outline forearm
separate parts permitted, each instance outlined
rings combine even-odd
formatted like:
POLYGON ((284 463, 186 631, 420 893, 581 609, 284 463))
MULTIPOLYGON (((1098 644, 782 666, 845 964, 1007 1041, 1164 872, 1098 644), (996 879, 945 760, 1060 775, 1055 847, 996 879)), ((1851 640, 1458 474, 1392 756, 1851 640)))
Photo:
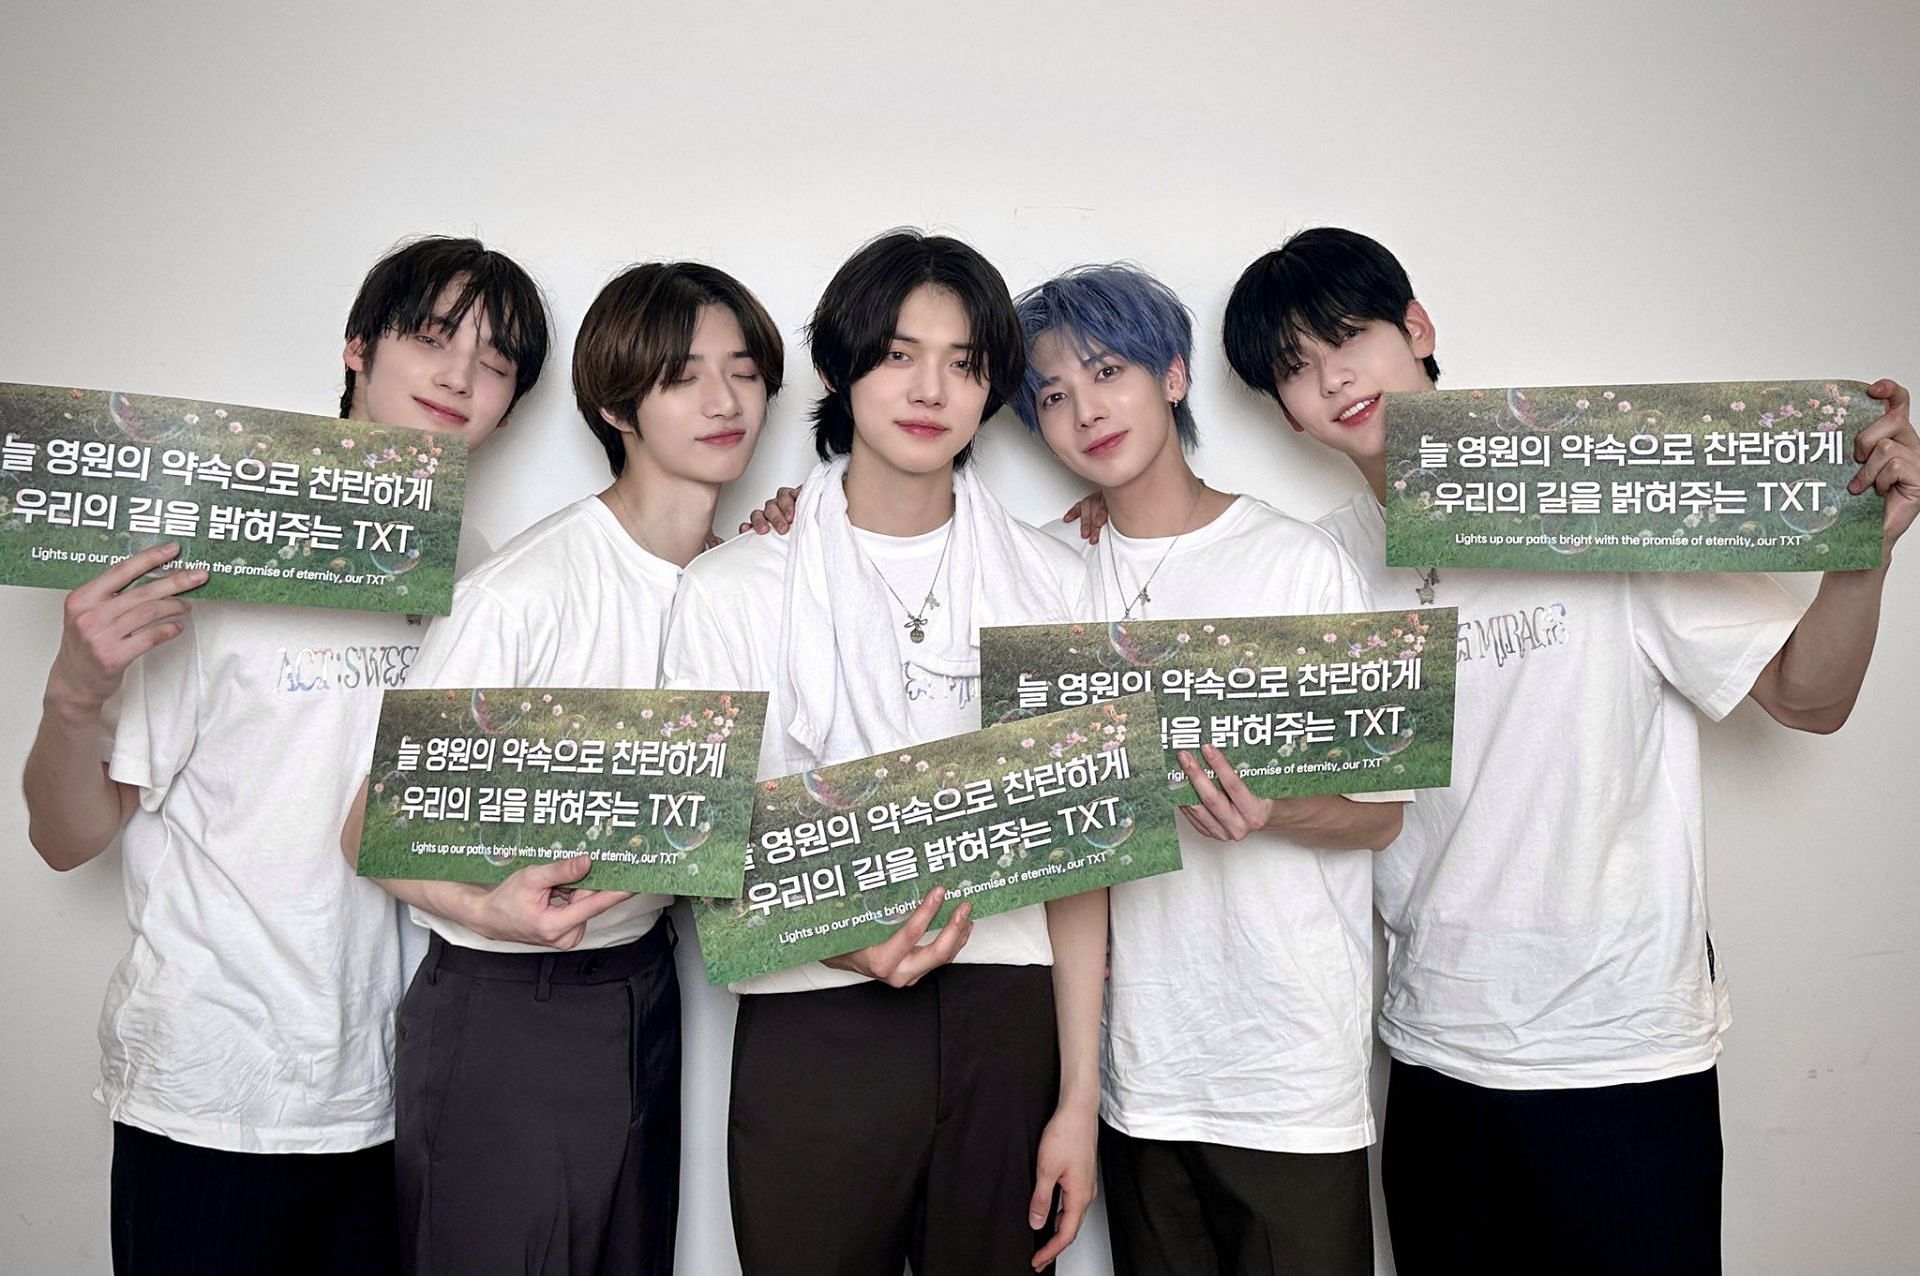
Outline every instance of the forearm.
POLYGON ((1265 828, 1280 833, 1297 844, 1318 849, 1341 850, 1355 849, 1382 850, 1400 834, 1405 804, 1397 802, 1362 803, 1336 795, 1277 799, 1265 828))
POLYGON ((1751 694, 1775 719, 1792 728, 1823 733, 1837 730, 1848 718, 1862 686, 1876 641, 1886 570, 1885 562, 1880 568, 1867 571, 1829 573, 1823 576, 1817 595, 1782 648, 1758 678, 1751 694))
POLYGON ((1061 1061, 1060 1105, 1079 1104, 1097 1110, 1100 1088, 1100 1025, 1107 965, 1108 892, 1102 889, 1048 902, 1045 906, 1054 961, 1053 974, 1055 1009, 1061 1061))
POLYGON ((100 752, 104 733, 101 705, 66 693, 51 680, 43 701, 43 714, 23 772, 23 786, 29 817, 29 838, 37 851, 52 868, 63 872, 93 859, 111 844, 131 813, 136 799, 133 789, 110 778, 100 752))

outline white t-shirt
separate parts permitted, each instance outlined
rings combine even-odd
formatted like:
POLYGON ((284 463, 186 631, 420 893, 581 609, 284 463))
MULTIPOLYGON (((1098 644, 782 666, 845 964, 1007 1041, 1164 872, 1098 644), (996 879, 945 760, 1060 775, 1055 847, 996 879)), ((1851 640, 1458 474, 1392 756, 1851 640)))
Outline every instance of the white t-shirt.
MULTIPOLYGON (((651 688, 658 686, 659 656, 680 568, 641 549, 598 496, 589 496, 533 524, 457 584, 450 615, 432 622, 409 677, 409 688, 501 687, 651 688)), ((631 941, 649 931, 670 899, 660 895, 638 894, 591 920, 578 947, 597 948, 631 941)), ((415 908, 413 920, 461 946, 489 951, 547 953, 548 947, 487 939, 456 922, 415 908)))
MULTIPOLYGON (((778 665, 786 562, 793 536, 745 534, 698 557, 683 577, 665 653, 665 685, 770 691, 759 769, 760 778, 776 778, 847 758, 809 759, 783 727, 793 717, 778 665)), ((977 660, 971 677, 930 674, 913 661, 927 651, 963 652, 973 640, 968 617, 973 582, 949 579, 944 566, 936 592, 942 605, 930 613, 925 642, 913 645, 905 625, 906 613, 895 605, 885 617, 839 615, 834 623, 893 625, 901 665, 888 675, 902 680, 916 736, 928 741, 980 728, 977 660)), ((1052 954, 1043 905, 1036 905, 980 919, 955 961, 975 964, 1051 965, 1052 954)), ((947 535, 944 527, 921 537, 892 538, 856 529, 856 541, 887 580, 918 613, 947 535)), ((1050 571, 1068 600, 1082 600, 1084 571, 1075 552, 1042 533, 1015 522, 1015 537, 1029 546, 1036 569, 1050 571)), ((734 983, 734 991, 744 993, 790 992, 853 985, 866 977, 815 963, 734 983)))
POLYGON ((339 834, 372 746, 383 689, 399 686, 415 657, 423 629, 402 616, 202 602, 180 636, 133 663, 123 683, 109 765, 112 778, 138 788, 140 801, 122 836, 125 891, 133 944, 109 983, 99 1034, 103 1052, 101 1098, 113 1119, 189 1144, 242 1152, 343 1152, 371 1146, 392 1138, 392 1020, 406 975, 400 940, 403 918, 384 890, 354 875, 339 851, 339 834))
MULTIPOLYGON (((1704 1070, 1715 1062, 1729 1017, 1724 975, 1708 932, 1697 710, 1717 721, 1739 703, 1797 623, 1803 607, 1765 575, 1474 572, 1441 570, 1433 605, 1460 609, 1453 785, 1422 793, 1401 838, 1375 861, 1375 898, 1389 937, 1389 969, 1379 1035, 1395 1057, 1491 1089, 1567 1088, 1649 1081, 1704 1070)), ((1382 606, 1415 606, 1419 572, 1384 567, 1384 513, 1369 492, 1319 520, 1372 576, 1382 606)))
MULTIPOLYGON (((1307 849, 1274 832, 1257 832, 1237 844, 1205 838, 1181 820, 1181 871, 1113 886, 1102 1116, 1109 1125, 1136 1137, 1300 1153, 1334 1153, 1367 1146, 1376 1132, 1367 1089, 1372 1046, 1371 851, 1307 849)), ((1211 523, 1177 538, 1130 539, 1111 527, 1085 555, 1098 618, 1115 620, 1151 575, 1150 601, 1133 609, 1135 619, 1166 619, 1354 612, 1372 609, 1359 570, 1325 532, 1242 495, 1211 523)))

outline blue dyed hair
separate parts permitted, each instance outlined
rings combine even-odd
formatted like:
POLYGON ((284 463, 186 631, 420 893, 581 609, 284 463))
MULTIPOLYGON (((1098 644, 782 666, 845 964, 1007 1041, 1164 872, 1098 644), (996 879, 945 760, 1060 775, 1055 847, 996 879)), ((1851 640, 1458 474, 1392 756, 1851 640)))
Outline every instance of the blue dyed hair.
MULTIPOLYGON (((1034 343, 1048 331, 1068 333, 1084 356, 1105 351, 1162 377, 1177 358, 1191 375, 1192 315, 1170 288, 1134 265, 1101 264, 1078 267, 1025 292, 1015 304, 1029 358, 1025 375, 1010 405, 1031 431, 1038 433, 1037 398, 1042 377, 1030 361, 1034 343)), ((1183 446, 1191 449, 1197 441, 1196 423, 1186 397, 1172 407, 1176 432, 1183 446)))

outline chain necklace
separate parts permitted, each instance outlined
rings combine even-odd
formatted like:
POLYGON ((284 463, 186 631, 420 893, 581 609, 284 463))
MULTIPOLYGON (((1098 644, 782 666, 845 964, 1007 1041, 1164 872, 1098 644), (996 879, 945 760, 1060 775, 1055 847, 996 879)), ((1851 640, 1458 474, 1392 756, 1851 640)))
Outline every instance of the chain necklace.
POLYGON ((1441 577, 1436 567, 1420 569, 1421 574, 1420 583, 1416 588, 1416 595, 1421 604, 1433 604, 1435 597, 1435 587, 1441 577))
POLYGON ((1131 602, 1125 601, 1126 591, 1119 574, 1117 546, 1109 549, 1109 563, 1117 593, 1123 600, 1123 621, 1133 620, 1133 610, 1152 601, 1149 588, 1159 571, 1165 564, 1179 541, 1186 533, 1186 524, 1191 523, 1201 498, 1206 491, 1205 484, 1200 484, 1195 492, 1183 523, 1183 530, 1174 536, 1133 597, 1131 602))
POLYGON ((930 612, 940 607, 941 603, 935 593, 951 542, 956 518, 949 521, 947 535, 931 581, 918 613, 909 607, 887 579, 884 572, 869 558, 884 586, 902 608, 907 618, 903 626, 908 632, 911 641, 916 644, 924 643, 930 612))

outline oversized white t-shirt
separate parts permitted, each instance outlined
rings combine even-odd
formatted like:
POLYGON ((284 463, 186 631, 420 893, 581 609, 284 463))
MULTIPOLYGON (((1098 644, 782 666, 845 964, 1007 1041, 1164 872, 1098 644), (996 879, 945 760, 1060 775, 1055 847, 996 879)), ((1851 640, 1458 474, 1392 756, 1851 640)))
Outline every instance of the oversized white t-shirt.
MULTIPOLYGON (((1376 1134, 1367 1087, 1372 1048, 1372 851, 1311 849, 1264 830, 1234 844, 1205 838, 1183 820, 1178 823, 1183 869, 1111 888, 1111 941, 1102 1114, 1107 1124, 1136 1137, 1300 1153, 1337 1153, 1369 1145, 1376 1134)), ((1110 526, 1086 557, 1097 617, 1115 621, 1151 575, 1150 601, 1133 609, 1135 619, 1162 619, 1356 612, 1372 609, 1360 571, 1326 532, 1242 495, 1211 523, 1176 538, 1128 538, 1110 526)), ((1229 631, 1192 637, 1206 643, 1229 631)))
MULTIPOLYGON (((1433 605, 1460 609, 1453 785, 1421 793, 1401 838, 1375 861, 1375 896, 1388 936, 1389 967, 1379 1031, 1392 1056, 1480 1086, 1512 1089, 1582 1087, 1655 1080, 1711 1067, 1729 1018, 1724 974, 1708 931, 1697 711, 1717 721, 1739 703, 1797 623, 1803 607, 1766 575, 1473 572, 1441 569, 1433 605)), ((1367 491, 1319 521, 1370 575, 1381 606, 1415 606, 1419 572, 1384 567, 1384 518, 1379 502, 1367 491)))
POLYGON ((97 1093, 113 1119, 189 1144, 243 1152, 343 1152, 392 1138, 392 1014, 406 978, 400 939, 404 919, 383 890, 353 873, 339 851, 339 833, 361 777, 346 760, 365 758, 374 737, 382 690, 399 686, 415 658, 423 628, 398 615, 201 602, 180 636, 133 663, 123 683, 109 765, 111 777, 139 789, 139 802, 121 838, 131 948, 110 982, 100 1024, 103 1080, 97 1093))
MULTIPOLYGON (((520 687, 651 688, 658 685, 659 657, 680 568, 640 548, 598 496, 587 497, 528 527, 456 586, 450 615, 432 622, 407 681, 410 689, 445 687, 520 687)), ((638 894, 590 920, 578 947, 595 948, 631 941, 650 930, 669 901, 664 895, 638 894)), ((415 908, 412 918, 454 944, 491 951, 552 952, 548 947, 487 939, 456 922, 415 908)))
MULTIPOLYGON (((770 691, 758 775, 772 779, 849 758, 810 759, 784 728, 793 715, 778 668, 785 571, 792 536, 745 534, 698 557, 683 577, 664 659, 665 685, 770 691)), ((978 636, 971 631, 972 583, 953 580, 942 565, 937 593, 942 605, 930 612, 924 643, 913 644, 897 604, 883 617, 836 617, 837 624, 887 624, 894 629, 900 665, 886 676, 902 680, 915 737, 928 741, 980 728, 977 656, 971 677, 932 673, 916 663, 915 656, 937 650, 959 660, 978 636)), ((955 962, 980 964, 1051 965, 1052 953, 1043 904, 980 919, 955 962)), ((918 614, 942 553, 947 528, 920 536, 896 539, 854 528, 856 541, 882 576, 918 614)), ((1083 570, 1075 552, 1042 533, 1015 521, 1015 538, 1030 550, 1035 570, 1051 572, 1065 597, 1077 605, 1084 599, 1083 570)), ((866 979, 856 973, 813 963, 732 984, 734 991, 744 993, 790 992, 853 985, 866 979)))

